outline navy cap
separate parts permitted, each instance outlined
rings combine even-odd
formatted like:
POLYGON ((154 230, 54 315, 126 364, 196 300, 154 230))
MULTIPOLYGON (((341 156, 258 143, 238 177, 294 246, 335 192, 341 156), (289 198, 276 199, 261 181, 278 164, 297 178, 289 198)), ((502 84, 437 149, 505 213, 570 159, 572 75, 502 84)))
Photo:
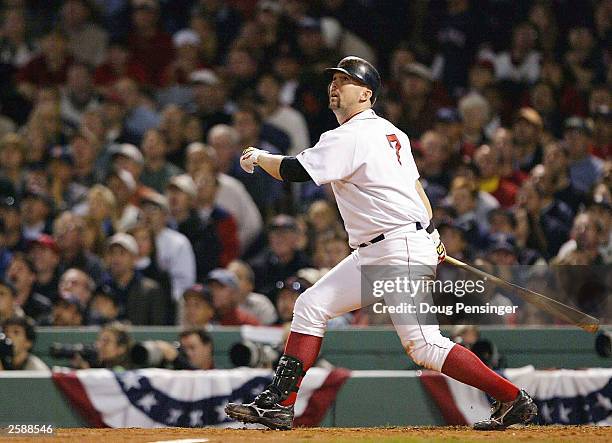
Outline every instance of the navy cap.
POLYGON ((489 246, 487 249, 488 253, 492 253, 498 251, 505 251, 513 253, 511 254, 516 254, 516 246, 514 236, 507 234, 500 233, 491 235, 489 239, 489 246))

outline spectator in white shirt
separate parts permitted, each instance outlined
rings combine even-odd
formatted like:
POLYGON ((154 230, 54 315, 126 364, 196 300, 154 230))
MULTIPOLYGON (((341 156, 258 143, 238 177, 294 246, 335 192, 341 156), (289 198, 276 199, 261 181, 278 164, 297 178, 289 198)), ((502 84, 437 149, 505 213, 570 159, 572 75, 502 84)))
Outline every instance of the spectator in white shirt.
POLYGON ((512 45, 509 51, 505 51, 496 56, 494 60, 495 70, 495 75, 497 80, 506 80, 518 83, 533 84, 540 78, 540 66, 541 54, 535 49, 537 36, 537 32, 532 24, 526 22, 515 27, 512 40, 512 45))
POLYGON ((196 268, 194 252, 188 239, 182 234, 167 227, 168 205, 167 200, 163 195, 153 192, 143 194, 141 201, 142 211, 145 223, 153 230, 155 237, 155 243, 157 254, 157 262, 160 268, 170 275, 173 299, 178 302, 181 298, 184 291, 195 283, 196 268))

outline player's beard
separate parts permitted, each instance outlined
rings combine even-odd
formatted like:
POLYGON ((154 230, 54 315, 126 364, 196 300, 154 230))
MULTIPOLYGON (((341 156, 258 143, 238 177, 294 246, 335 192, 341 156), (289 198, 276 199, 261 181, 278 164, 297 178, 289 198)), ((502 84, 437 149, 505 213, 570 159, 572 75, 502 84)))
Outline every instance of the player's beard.
POLYGON ((340 97, 338 96, 334 96, 336 97, 329 96, 329 106, 328 106, 331 111, 336 110, 340 108, 340 97))

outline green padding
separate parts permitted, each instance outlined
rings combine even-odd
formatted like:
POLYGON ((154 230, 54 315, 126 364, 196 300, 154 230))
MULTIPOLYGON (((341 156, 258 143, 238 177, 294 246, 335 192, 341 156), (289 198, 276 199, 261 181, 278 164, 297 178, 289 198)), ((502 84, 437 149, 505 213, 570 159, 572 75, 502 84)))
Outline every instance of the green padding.
MULTIPOLYGON (((596 355, 594 348, 594 336, 576 328, 514 329, 486 328, 482 327, 482 336, 493 341, 506 359, 509 367, 517 367, 531 364, 538 368, 564 368, 607 367, 611 362, 596 355)), ((418 369, 405 354, 393 328, 364 328, 360 329, 331 330, 327 332, 321 354, 325 358, 336 365, 352 369, 369 370, 387 370, 418 369)), ((50 358, 48 354, 49 345, 54 342, 75 343, 81 342, 92 343, 97 333, 95 329, 67 329, 39 328, 35 352, 51 365, 67 364, 67 361, 57 361, 50 358)), ((211 331, 214 340, 216 368, 230 368, 228 351, 232 344, 240 341, 239 328, 216 328, 211 331)), ((179 328, 134 328, 133 336, 138 340, 162 339, 172 341, 176 340, 179 328)))

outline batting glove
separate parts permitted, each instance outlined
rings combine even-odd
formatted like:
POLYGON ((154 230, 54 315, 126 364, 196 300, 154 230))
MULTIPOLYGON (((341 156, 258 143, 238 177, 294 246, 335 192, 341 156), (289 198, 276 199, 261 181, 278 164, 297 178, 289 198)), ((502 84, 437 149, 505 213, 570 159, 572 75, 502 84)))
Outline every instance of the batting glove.
POLYGON ((442 263, 445 260, 446 256, 446 250, 444 245, 441 240, 439 233, 437 229, 434 229, 432 233, 430 234, 432 241, 433 241, 436 248, 436 251, 438 255, 438 264, 442 263))
POLYGON ((264 153, 269 153, 269 151, 261 150, 253 147, 249 147, 244 150, 240 159, 240 165, 245 172, 252 174, 254 173, 254 168, 257 164, 257 160, 260 155, 264 153))

